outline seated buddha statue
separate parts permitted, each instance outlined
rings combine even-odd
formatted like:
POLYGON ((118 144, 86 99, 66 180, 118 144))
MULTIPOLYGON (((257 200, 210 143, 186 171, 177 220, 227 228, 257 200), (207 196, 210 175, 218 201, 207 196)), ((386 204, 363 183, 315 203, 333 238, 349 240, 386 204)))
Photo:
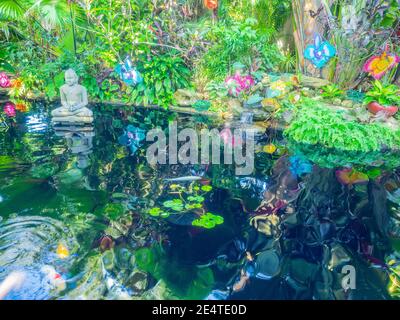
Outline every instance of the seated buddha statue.
POLYGON ((55 123, 89 123, 93 122, 93 112, 87 108, 88 102, 87 91, 84 86, 79 85, 78 81, 79 79, 76 73, 73 69, 68 69, 65 73, 65 84, 60 88, 61 104, 62 106, 52 111, 52 122, 55 123))

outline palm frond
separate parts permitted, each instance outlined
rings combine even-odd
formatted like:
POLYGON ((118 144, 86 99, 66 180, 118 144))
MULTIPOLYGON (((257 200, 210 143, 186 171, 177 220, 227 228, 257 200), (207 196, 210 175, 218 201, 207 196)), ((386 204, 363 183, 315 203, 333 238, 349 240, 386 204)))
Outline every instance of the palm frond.
POLYGON ((47 30, 51 30, 59 26, 62 26, 69 18, 70 13, 69 8, 67 1, 63 0, 38 0, 30 7, 27 13, 31 13, 33 12, 37 13, 40 18, 40 21, 43 27, 47 30))
POLYGON ((6 19, 15 19, 19 18, 23 16, 25 11, 23 7, 19 1, 11 0, 0 0, 0 17, 2 17, 6 19))

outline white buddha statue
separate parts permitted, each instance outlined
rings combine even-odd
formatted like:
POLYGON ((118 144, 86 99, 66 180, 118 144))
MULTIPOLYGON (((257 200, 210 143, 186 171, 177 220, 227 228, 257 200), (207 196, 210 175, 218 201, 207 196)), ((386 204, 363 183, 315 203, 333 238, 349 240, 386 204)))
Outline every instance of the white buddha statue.
POLYGON ((52 111, 52 122, 55 123, 71 122, 76 123, 89 123, 93 122, 93 112, 87 108, 88 102, 87 91, 85 87, 78 84, 79 79, 76 73, 73 69, 68 69, 65 73, 65 83, 60 89, 61 102, 62 106, 52 111))

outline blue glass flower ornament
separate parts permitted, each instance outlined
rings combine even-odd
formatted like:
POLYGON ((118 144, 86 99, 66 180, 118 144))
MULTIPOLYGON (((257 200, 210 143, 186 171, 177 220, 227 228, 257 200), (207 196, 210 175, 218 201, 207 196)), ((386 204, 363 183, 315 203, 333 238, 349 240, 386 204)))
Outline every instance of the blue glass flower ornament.
POLYGON ((328 63, 330 59, 336 55, 336 49, 330 43, 326 41, 322 41, 321 37, 319 35, 315 35, 314 40, 314 44, 307 46, 304 53, 304 57, 312 62, 316 68, 322 68, 328 63))
POLYGON ((126 84, 130 86, 134 86, 142 82, 143 82, 143 78, 141 74, 133 67, 133 64, 130 57, 128 56, 123 63, 118 64, 116 68, 115 67, 115 71, 126 84))
POLYGON ((118 140, 119 144, 126 146, 130 149, 131 153, 131 155, 134 155, 140 146, 142 141, 144 140, 146 136, 145 134, 145 130, 134 126, 132 125, 128 125, 123 135, 120 136, 118 140))
POLYGON ((313 165, 302 155, 294 155, 289 158, 290 165, 289 168, 291 172, 294 176, 299 177, 303 175, 304 174, 311 173, 313 169, 313 165))

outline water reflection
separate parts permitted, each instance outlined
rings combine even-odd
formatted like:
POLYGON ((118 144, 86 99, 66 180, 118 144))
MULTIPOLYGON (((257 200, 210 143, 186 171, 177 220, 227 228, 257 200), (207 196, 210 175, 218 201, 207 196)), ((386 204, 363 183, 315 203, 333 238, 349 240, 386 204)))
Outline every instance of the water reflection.
MULTIPOLYGON (((223 300, 228 286, 239 288, 231 298, 346 299, 340 286, 341 268, 344 264, 353 264, 359 269, 356 298, 385 297, 382 271, 368 266, 365 257, 377 257, 383 260, 389 246, 382 240, 380 225, 385 225, 385 191, 371 183, 350 188, 340 185, 333 170, 310 167, 299 159, 295 161, 286 155, 277 157, 262 152, 256 153, 255 173, 251 176, 237 177, 232 166, 220 165, 198 166, 165 165, 149 166, 145 157, 145 144, 132 155, 128 148, 117 143, 125 127, 130 124, 147 130, 167 116, 137 114, 128 119, 115 121, 115 114, 104 112, 96 118, 96 126, 72 124, 52 127, 41 109, 30 114, 7 132, 6 147, 0 149, 0 226, 0 281, 12 271, 24 268, 30 260, 38 278, 31 277, 29 293, 26 289, 8 298, 108 299, 205 297, 213 289, 219 289, 218 298, 223 300), (225 222, 214 229, 194 228, 191 223, 149 216, 148 209, 158 206, 163 209, 166 201, 176 198, 177 185, 188 191, 197 184, 184 180, 185 176, 202 176, 197 186, 210 185, 214 189, 204 198, 204 210, 223 216, 225 222), (66 278, 67 291, 51 293, 42 266, 50 274, 59 273, 66 278), (54 255, 61 240, 71 253, 72 267, 54 255), (168 181, 171 176, 179 180, 168 181), (53 230, 52 225, 62 225, 53 230)), ((227 123, 225 129, 252 128, 265 133, 265 128, 252 121, 250 114, 244 114, 240 122, 227 123)), ((388 179, 385 185, 392 202, 399 197, 399 179, 388 179)), ((209 124, 179 119, 179 126, 201 128, 209 124)), ((398 205, 391 213, 398 213, 398 205)), ((393 225, 393 233, 399 226, 393 225)))
POLYGON ((72 154, 77 156, 77 160, 76 165, 79 169, 86 169, 90 164, 89 155, 93 153, 93 139, 95 135, 94 127, 89 125, 87 126, 81 126, 78 124, 72 124, 70 125, 60 125, 54 126, 54 131, 56 136, 65 138, 68 148, 72 154))

